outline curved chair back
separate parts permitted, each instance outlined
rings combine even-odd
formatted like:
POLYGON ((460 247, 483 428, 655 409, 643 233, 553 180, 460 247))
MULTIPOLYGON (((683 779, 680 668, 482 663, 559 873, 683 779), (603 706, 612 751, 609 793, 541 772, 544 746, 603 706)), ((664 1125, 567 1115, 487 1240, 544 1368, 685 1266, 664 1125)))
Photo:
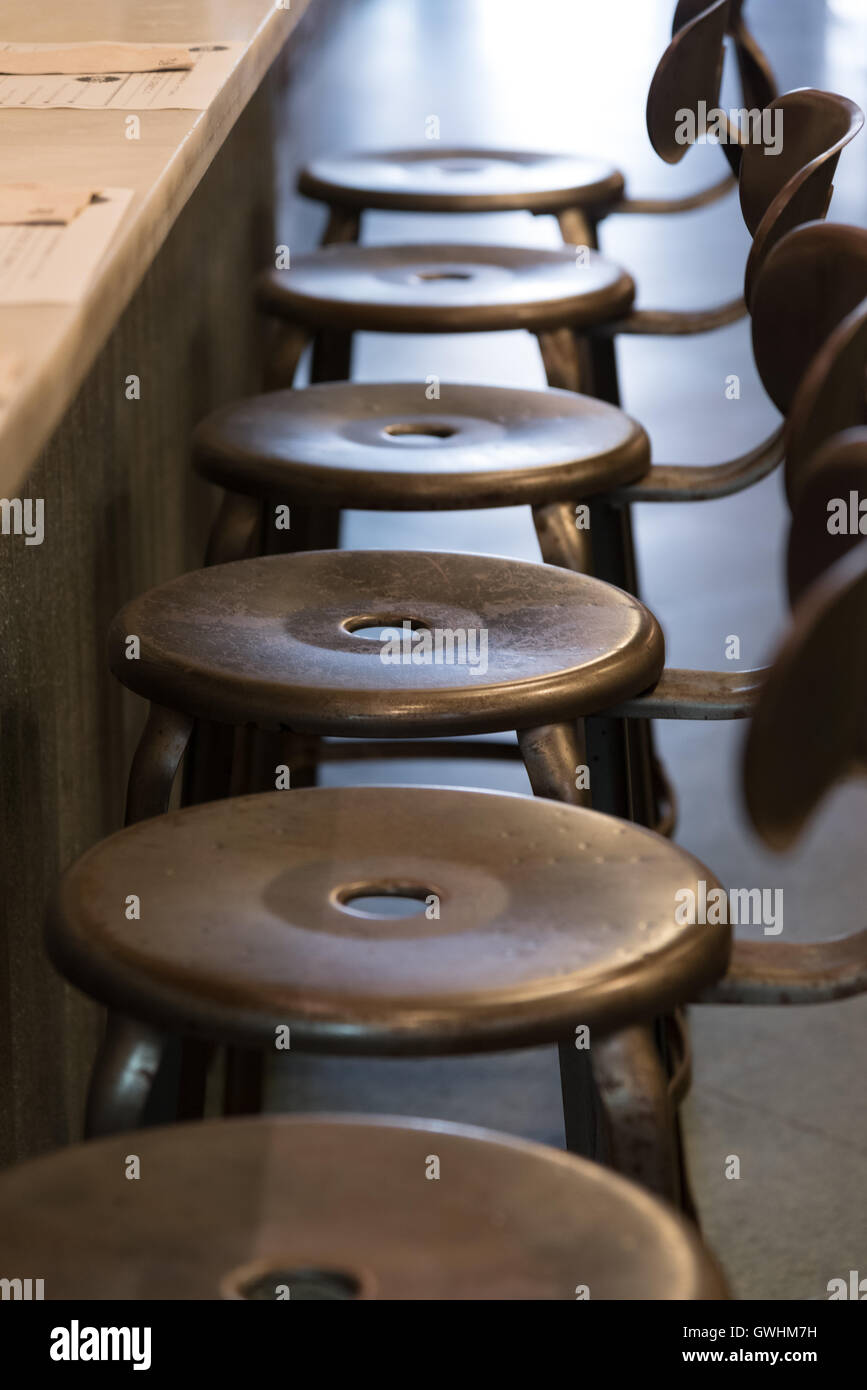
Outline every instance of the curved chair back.
MULTIPOLYGON (((798 501, 794 509, 788 547, 787 576, 790 601, 795 605, 816 581, 854 548, 864 544, 867 536, 867 428, 862 426, 834 435, 808 459, 801 472, 798 501)), ((864 633, 854 632, 851 640, 864 646, 864 633)))
POLYGON ((655 151, 666 163, 679 163, 688 151, 689 144, 678 141, 679 113, 685 110, 696 112, 701 101, 709 112, 719 105, 724 56, 724 41, 729 19, 729 0, 706 0, 695 17, 677 21, 684 4, 678 5, 672 39, 662 56, 650 84, 646 112, 648 136, 655 151))
POLYGON ((786 234, 772 250, 757 279, 751 304, 753 353, 765 389, 779 410, 788 416, 798 387, 814 358, 837 327, 867 298, 867 233, 858 228, 815 221, 786 234))
POLYGON ((749 816, 761 838, 774 849, 786 849, 795 841, 827 792, 841 779, 863 769, 867 755, 867 643, 862 639, 867 626, 867 546, 864 542, 833 566, 806 592, 795 610, 792 628, 779 651, 761 691, 749 729, 744 764, 744 788, 749 816))
MULTIPOLYGON (((775 80, 767 58, 750 31, 743 16, 744 0, 729 0, 729 8, 727 32, 732 41, 738 68, 741 94, 744 106, 749 109, 764 109, 778 94, 775 80)), ((708 8, 710 0, 679 0, 675 12, 672 30, 673 35, 708 8)))
POLYGON ((729 30, 734 46, 744 107, 751 109, 762 109, 770 104, 778 94, 776 82, 768 60, 747 26, 742 13, 745 0, 730 0, 729 30))
MULTIPOLYGON (((647 127, 653 149, 668 163, 678 163, 684 156, 689 145, 678 141, 679 112, 690 110, 697 114, 699 101, 710 111, 718 106, 724 65, 726 35, 731 39, 738 68, 741 97, 745 110, 760 112, 777 96, 776 85, 768 62, 746 25, 743 16, 743 0, 679 0, 674 15, 671 41, 658 65, 650 86, 647 105, 647 127)), ((735 175, 740 169, 741 149, 732 130, 730 140, 723 145, 724 153, 735 175)))
MULTIPOLYGON (((787 422, 785 478, 788 501, 793 510, 798 505, 806 480, 813 475, 813 461, 817 452, 832 436, 867 424, 867 299, 865 299, 835 328, 810 364, 799 387, 787 422)), ((867 233, 862 234, 866 243, 867 233)))
POLYGON ((799 89, 781 95, 769 104, 765 118, 777 123, 780 134, 779 153, 771 154, 761 139, 752 138, 742 144, 739 189, 742 213, 753 240, 745 276, 745 296, 749 305, 756 278, 769 253, 787 232, 804 223, 825 218, 833 191, 833 180, 841 152, 862 128, 865 120, 860 108, 843 96, 812 89, 799 89))

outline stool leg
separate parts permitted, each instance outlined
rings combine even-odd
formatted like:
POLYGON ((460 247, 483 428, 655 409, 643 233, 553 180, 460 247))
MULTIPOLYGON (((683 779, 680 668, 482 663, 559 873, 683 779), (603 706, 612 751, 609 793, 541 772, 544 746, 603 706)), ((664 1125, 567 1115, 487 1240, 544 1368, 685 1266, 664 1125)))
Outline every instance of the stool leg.
MULTIPOLYGON (((310 379, 311 383, 350 380, 351 370, 352 334, 330 330, 315 334, 310 379)), ((359 242, 360 212, 332 205, 321 245, 326 246, 359 242)))
POLYGON ((304 327, 279 321, 273 324, 272 331, 273 342, 267 356, 264 377, 264 388, 266 392, 290 389, 293 385, 301 358, 311 339, 311 333, 304 327))
POLYGON ((521 730, 517 734, 520 749, 534 795, 580 806, 590 806, 590 791, 576 786, 576 769, 586 764, 587 759, 584 724, 582 720, 521 730))
POLYGON ((546 563, 584 574, 592 574, 592 553, 589 528, 580 530, 576 525, 575 509, 573 503, 555 503, 533 508, 533 518, 542 557, 546 563))
POLYGON ((588 217, 584 211, 576 207, 564 209, 557 215, 557 220, 563 241, 568 245, 581 246, 586 246, 592 249, 597 249, 598 245, 597 227, 594 221, 588 217))
POLYGON ((593 1049, 594 1073, 602 1101, 610 1166, 676 1205, 681 1205, 681 1184, 678 1137, 669 1089, 669 1080, 662 1062, 652 1025, 629 1028, 597 1044, 593 1049))
POLYGON ((360 238, 360 231, 361 213, 355 210, 334 205, 330 207, 328 220, 320 245, 325 246, 339 244, 357 244, 360 238))
MULTIPOLYGON (((652 1025, 629 1029, 592 1046, 592 1054, 575 1049, 572 1038, 560 1044, 561 1085, 563 1093, 568 1146, 587 1143, 593 1134, 596 1157, 677 1202, 683 1191, 679 1135, 668 1077, 652 1025)), ((591 789, 576 788, 574 770, 583 764, 591 767, 592 801, 596 808, 627 817, 632 805, 628 763, 628 745, 623 737, 622 721, 595 719, 518 731, 519 744, 534 794, 581 806, 591 806, 591 789), (589 750, 593 749, 606 781, 597 778, 589 750), (599 755, 600 736, 609 743, 599 755)))
POLYGON ((182 713, 152 704, 145 727, 133 758, 128 785, 125 824, 129 825, 137 821, 163 814, 167 811, 176 774, 188 744, 194 721, 182 713))
POLYGON ((263 517, 262 499, 226 491, 209 536, 205 559, 205 567, 234 562, 261 553, 260 539, 263 517))
POLYGON ((352 334, 335 330, 325 330, 317 333, 314 340, 310 376, 311 384, 324 382, 349 381, 351 374, 352 334))
MULTIPOLYGON (((519 745, 534 795, 582 806, 589 805, 589 792, 576 787, 575 769, 586 762, 583 721, 518 730, 519 745)), ((574 1037, 569 1037, 558 1045, 559 1062, 566 1142, 568 1151, 593 1159, 601 1160, 604 1132, 600 1124, 601 1105, 589 1052, 575 1047, 574 1037)))
POLYGON ((262 1049, 230 1047, 226 1052, 226 1069, 224 1095, 224 1114, 229 1115, 248 1115, 261 1113, 264 1093, 264 1053, 262 1049))
MULTIPOLYGON (((104 1037, 91 1073, 85 1117, 85 1137, 94 1137, 136 1128, 147 1122, 149 1110, 151 1122, 175 1118, 181 1055, 180 1041, 150 1027, 111 1011, 107 1018, 104 1037)), ((175 777, 189 739, 193 721, 174 711, 153 704, 133 760, 129 781, 126 812, 126 824, 166 813, 175 777)))
POLYGON ((168 1039, 146 1025, 109 1013, 104 1038, 95 1061, 89 1084, 85 1118, 85 1138, 95 1138, 142 1127, 157 1076, 166 1054, 168 1039))

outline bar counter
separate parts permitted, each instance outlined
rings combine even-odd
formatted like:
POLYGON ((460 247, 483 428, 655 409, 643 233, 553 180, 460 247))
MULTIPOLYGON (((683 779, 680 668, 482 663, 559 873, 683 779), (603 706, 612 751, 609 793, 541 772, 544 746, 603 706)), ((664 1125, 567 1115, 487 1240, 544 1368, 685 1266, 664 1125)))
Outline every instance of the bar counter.
POLYGON ((45 959, 41 938, 46 903, 61 870, 94 841, 121 826, 125 778, 144 711, 108 676, 104 635, 113 612, 131 595, 200 563, 214 492, 189 474, 188 437, 194 423, 217 404, 258 388, 262 356, 262 329, 249 290, 255 272, 274 260, 274 197, 286 173, 278 167, 288 133, 277 129, 280 91, 328 0, 292 0, 287 10, 265 0, 159 0, 142 7, 102 0, 47 7, 7 0, 0 23, 0 43, 242 41, 238 60, 208 109, 143 111, 139 139, 127 139, 124 110, 0 110, 0 182, 132 188, 133 198, 85 296, 74 305, 0 306, 0 356, 13 355, 20 365, 0 411, 0 496, 44 504, 44 540, 28 546, 23 535, 0 534, 0 765, 3 890, 0 901, 0 1164, 9 1164, 80 1136, 85 1080, 101 1026, 100 1014, 62 982, 45 959))

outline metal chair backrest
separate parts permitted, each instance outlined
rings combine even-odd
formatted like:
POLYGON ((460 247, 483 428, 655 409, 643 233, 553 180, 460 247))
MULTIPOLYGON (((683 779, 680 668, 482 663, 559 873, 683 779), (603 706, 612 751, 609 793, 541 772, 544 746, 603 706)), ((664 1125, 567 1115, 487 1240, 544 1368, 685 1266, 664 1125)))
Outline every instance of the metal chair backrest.
POLYGON ((833 191, 833 180, 842 150, 860 132, 865 120, 860 108, 843 96, 813 89, 796 89, 773 100, 762 117, 767 126, 751 132, 751 138, 742 144, 739 189, 741 209, 753 241, 745 276, 745 296, 749 305, 755 281, 771 249, 793 228, 825 217, 833 191), (769 153, 774 146, 765 142, 778 138, 777 153, 769 153))
MULTIPOLYGON (((812 404, 795 404, 795 395, 813 361, 835 331, 867 297, 867 234, 860 228, 815 221, 787 233, 771 251, 755 283, 752 305, 752 338, 755 361, 766 391, 782 414, 796 416, 791 431, 793 438, 805 426, 812 431, 813 447, 824 438, 822 418, 814 413, 812 404)), ((861 422, 836 415, 832 429, 861 422)), ((814 385, 812 401, 822 392, 814 385)))
MULTIPOLYGON (((832 436, 809 459, 802 470, 798 499, 793 512, 787 555, 787 576, 790 601, 795 605, 811 586, 853 549, 864 544, 867 537, 867 428, 860 426, 832 436)), ((852 640, 864 643, 866 633, 853 633, 852 640)))
POLYGON ((786 849, 795 841, 832 785, 864 768, 867 751, 867 595, 867 541, 832 566, 804 595, 794 611, 792 626, 769 671, 758 700, 748 734, 743 771, 743 783, 749 817, 762 839, 773 848, 786 849))

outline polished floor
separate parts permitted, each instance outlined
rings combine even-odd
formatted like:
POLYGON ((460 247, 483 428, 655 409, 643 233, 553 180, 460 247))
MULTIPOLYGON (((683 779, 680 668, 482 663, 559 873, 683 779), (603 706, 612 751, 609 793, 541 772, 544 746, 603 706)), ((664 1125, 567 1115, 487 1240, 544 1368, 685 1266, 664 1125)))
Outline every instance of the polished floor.
MULTIPOLYGON (((420 143, 428 116, 439 116, 442 142, 549 147, 605 155, 625 169, 632 193, 686 192, 716 179, 723 161, 718 149, 697 147, 676 170, 660 164, 648 146, 642 118, 646 86, 670 25, 673 0, 417 0, 319 0, 317 19, 300 54, 282 122, 302 156, 342 148, 420 143)), ((736 1296, 775 1300, 825 1298, 827 1280, 864 1267, 867 1227, 863 1188, 867 1143, 862 1054, 867 1027, 867 1000, 812 1009, 692 1009, 696 1077, 685 1115, 692 1175, 708 1240, 724 1262, 736 1296), (740 1157, 740 1179, 724 1176, 729 1155, 740 1157)), ((786 622, 781 568, 787 517, 778 476, 739 497, 702 506, 646 505, 636 512, 637 541, 644 595, 664 625, 670 665, 711 668, 761 666, 786 622), (726 640, 740 637, 741 663, 726 662, 726 640)), ((830 936, 863 922, 867 892, 867 786, 848 786, 832 796, 795 852, 775 857, 755 841, 741 809, 739 777, 743 727, 686 724, 658 726, 660 744, 681 799, 678 838, 730 886, 782 888, 788 939, 830 936)), ((342 1062, 285 1054, 274 1079, 273 1104, 287 1108, 376 1110, 468 1121, 563 1144, 555 1051, 440 1062, 342 1062)), ((748 326, 682 342, 631 341, 619 348, 625 406, 649 428, 657 462, 714 462, 744 451, 773 429, 776 418, 751 365, 748 326), (741 377, 740 399, 725 398, 729 375, 741 377)), ((714 208, 677 219, 616 217, 603 228, 603 249, 635 273, 642 307, 714 304, 738 292, 748 242, 734 198, 714 208)), ((843 92, 867 108, 867 6, 860 0, 748 0, 754 28, 773 59, 781 89, 814 85, 843 92)), ((361 338, 353 372, 361 379, 543 384, 541 366, 532 340, 511 334, 469 338, 361 338)), ((344 545, 477 550, 536 559, 530 514, 518 510, 470 515, 348 517, 344 545)), ((362 238, 369 243, 442 238, 555 245, 554 223, 524 215, 448 218, 370 214, 362 238)), ((334 767, 328 780, 438 781, 528 790, 520 770, 506 765, 391 764, 386 768, 334 767)), ((840 163, 832 219, 867 225, 867 137, 862 135, 840 163)), ((287 198, 280 239, 299 252, 315 243, 323 216, 315 206, 287 198)))

